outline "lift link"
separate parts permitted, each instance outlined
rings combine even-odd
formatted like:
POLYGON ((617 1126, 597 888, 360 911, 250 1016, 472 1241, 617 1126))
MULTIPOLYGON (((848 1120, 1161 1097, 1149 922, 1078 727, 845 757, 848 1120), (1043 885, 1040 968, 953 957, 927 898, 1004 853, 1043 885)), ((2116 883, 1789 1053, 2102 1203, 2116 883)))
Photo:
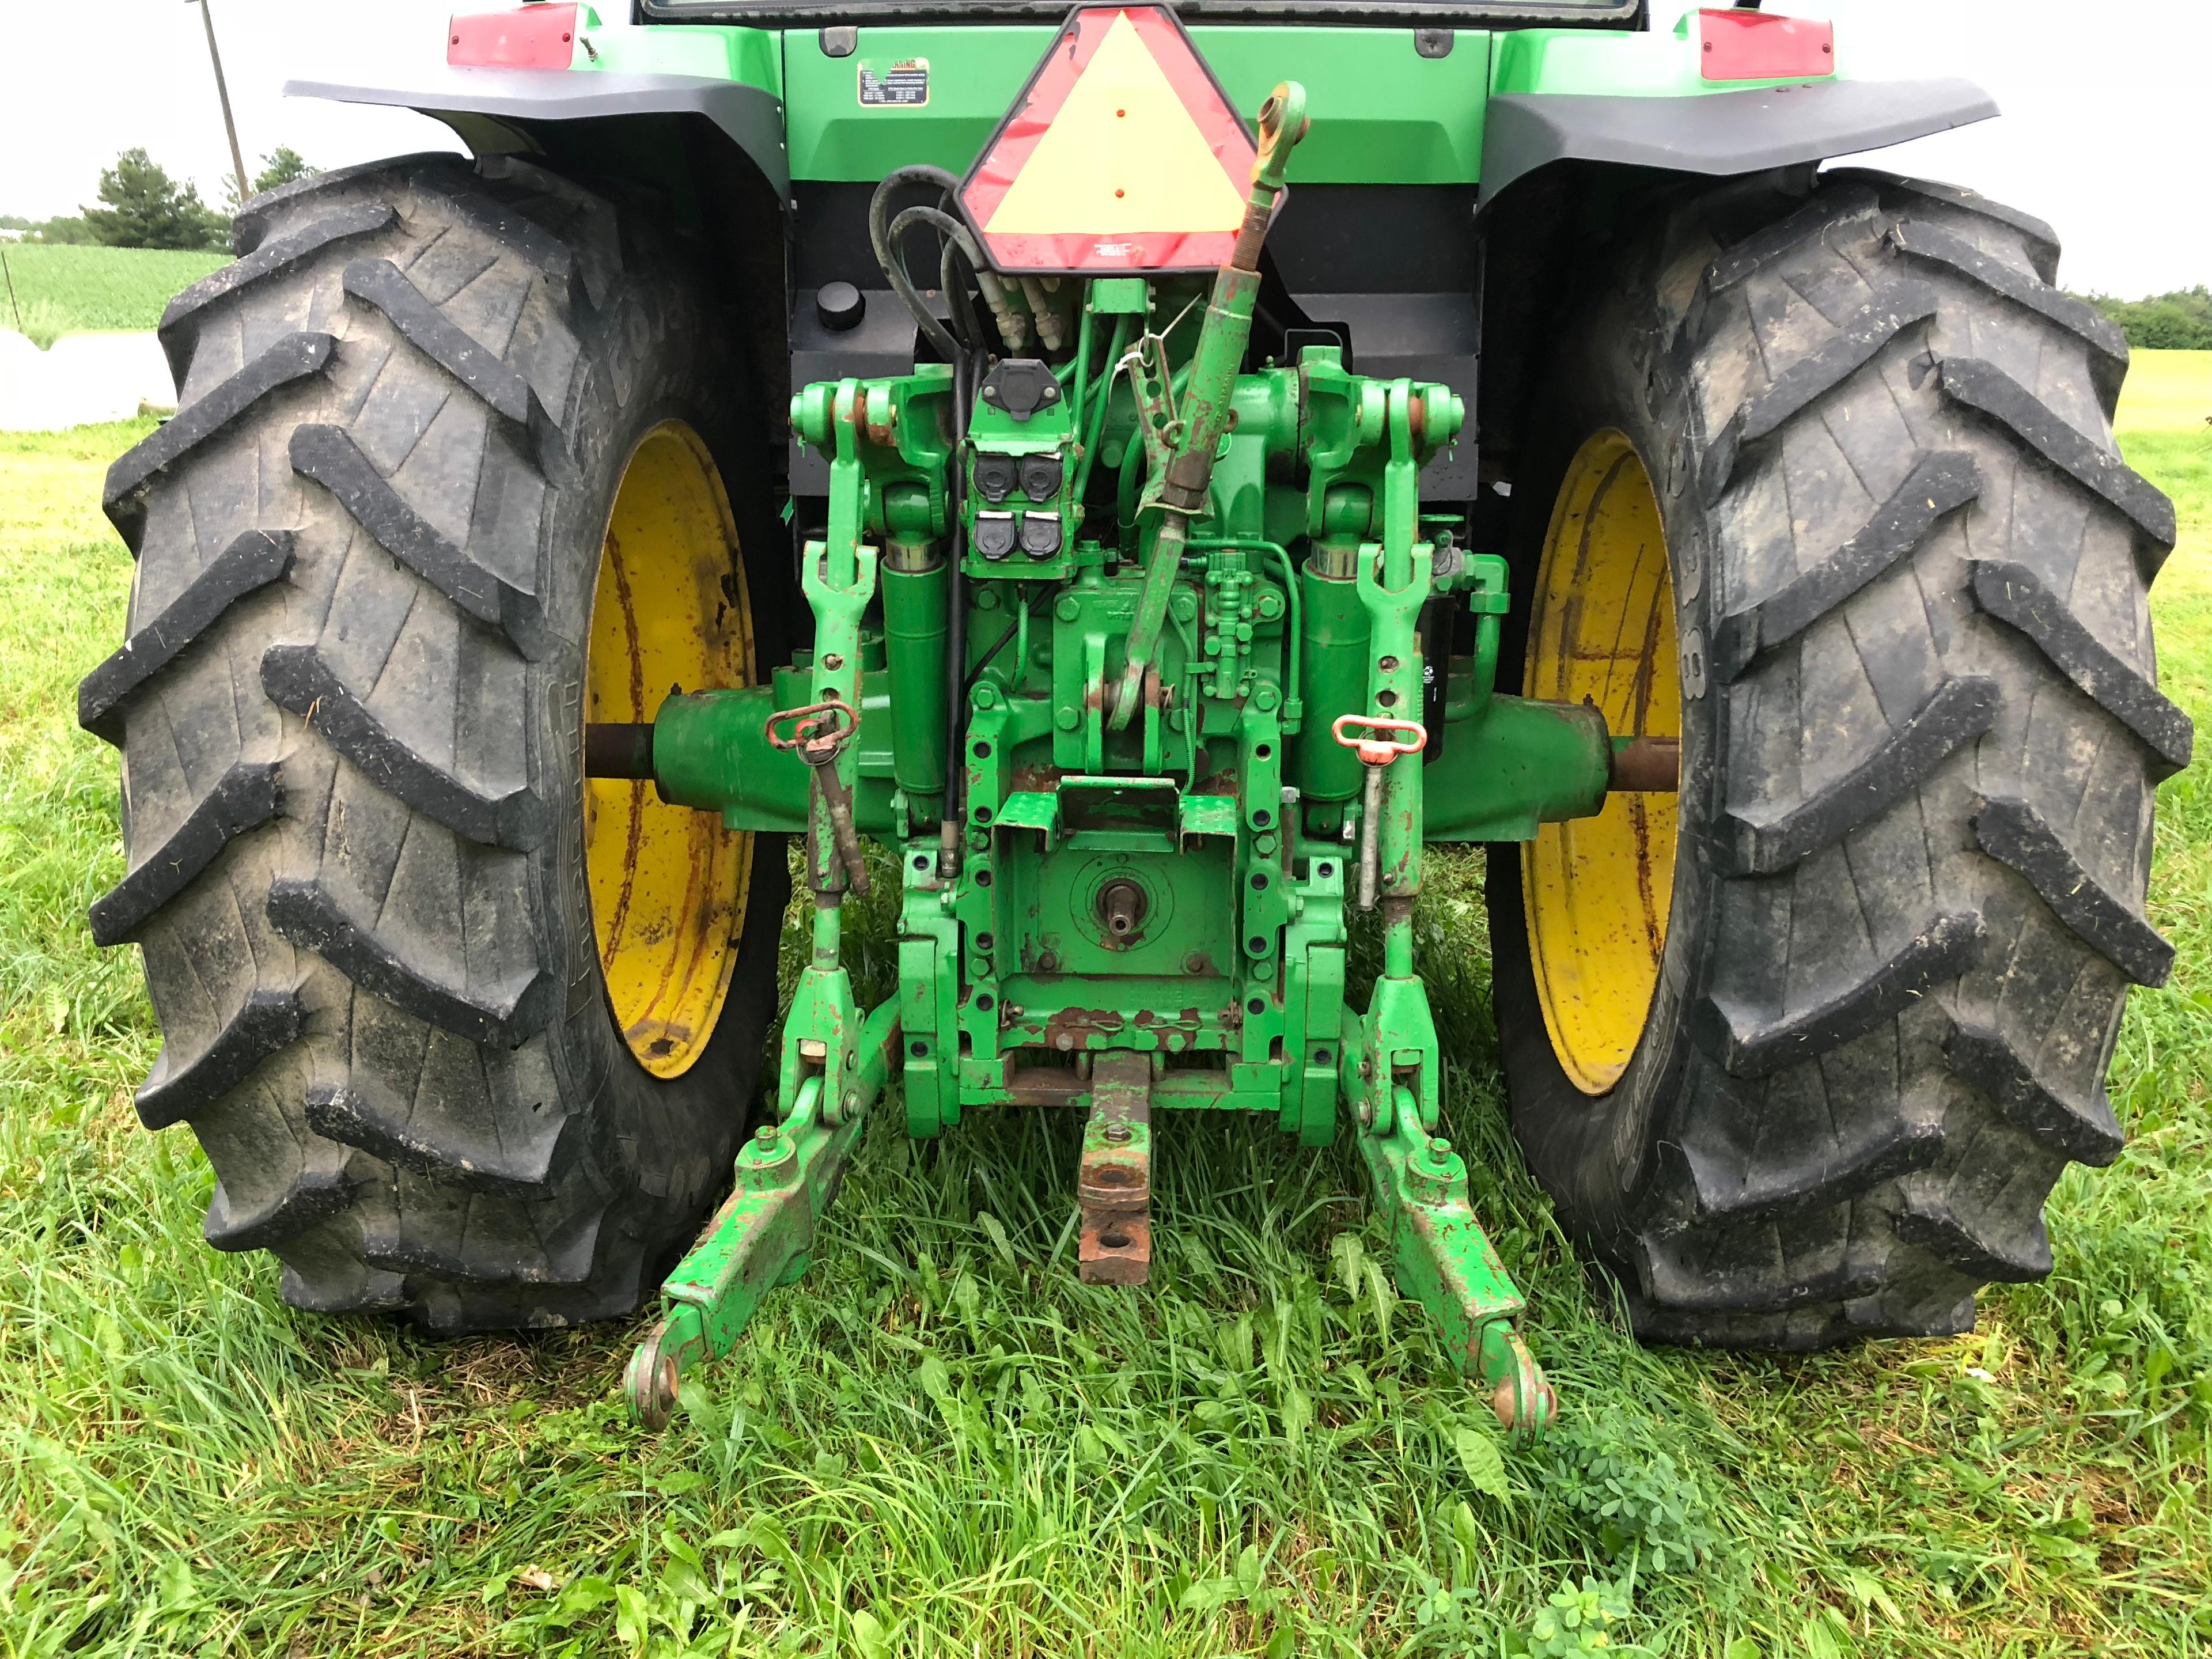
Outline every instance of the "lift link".
POLYGON ((825 1079, 817 1073, 802 1085, 793 1109, 779 1123, 762 1125, 737 1157, 735 1189, 663 1286, 663 1315, 635 1352, 625 1372, 624 1389, 634 1421, 656 1432, 667 1425, 684 1376, 729 1351, 769 1291, 797 1280, 807 1268, 817 1222, 834 1200, 847 1163, 861 1134, 865 1108, 882 1091, 899 1038, 896 1006, 887 1002, 871 1015, 857 1044, 860 1056, 840 1112, 825 1113, 825 1079))
POLYGON ((1429 735, 1420 722, 1347 714, 1333 721, 1332 733, 1338 744, 1354 750, 1364 769, 1360 849, 1358 906, 1364 911, 1376 907, 1379 879, 1379 824, 1382 817, 1383 782, 1387 769, 1396 759, 1423 751, 1429 735), (1392 731, 1412 734, 1409 738, 1379 737, 1373 734, 1392 731), (1370 735, 1362 738, 1351 734, 1350 727, 1365 728, 1370 735))
POLYGON ((1362 840, 1361 903, 1382 906, 1384 965, 1364 1018, 1346 1021, 1346 1093, 1356 1101, 1360 1152, 1389 1223, 1395 1280, 1437 1323, 1462 1370, 1484 1388, 1502 1425, 1516 1437, 1540 1435, 1556 1413, 1556 1399, 1512 1323, 1525 1306, 1472 1212, 1464 1161, 1440 1133, 1440 1047, 1425 985, 1413 970, 1413 908, 1419 887, 1424 770, 1415 757, 1426 744, 1425 728, 1401 712, 1422 707, 1418 616, 1434 590, 1432 546, 1418 539, 1417 453, 1424 437, 1447 438, 1464 413, 1397 380, 1385 388, 1383 416, 1389 457, 1382 471, 1382 541, 1358 547, 1355 588, 1370 620, 1369 714, 1333 722, 1332 736, 1357 752, 1365 775, 1362 840))

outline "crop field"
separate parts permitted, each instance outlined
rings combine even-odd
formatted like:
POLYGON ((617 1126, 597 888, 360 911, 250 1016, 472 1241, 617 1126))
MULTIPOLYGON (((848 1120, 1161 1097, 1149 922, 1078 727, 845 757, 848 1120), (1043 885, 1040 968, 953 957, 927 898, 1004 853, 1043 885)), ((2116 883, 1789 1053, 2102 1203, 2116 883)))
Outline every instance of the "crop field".
MULTIPOLYGON (((1972 1334, 1789 1360, 1638 1348, 1520 1164, 1502 1117, 1474 859, 1439 857, 1420 932, 1449 1054, 1448 1131, 1477 1165, 1475 1201, 1533 1305, 1526 1328, 1565 1401, 1562 1427, 1538 1449, 1500 1446, 1484 1402, 1450 1374, 1419 1316, 1370 1271, 1379 1243, 1350 1152, 1305 1154, 1264 1124, 1175 1120, 1161 1137, 1154 1282, 1136 1293, 1079 1285, 1073 1269, 1071 1121, 989 1113, 919 1148, 881 1111, 804 1286, 774 1295, 737 1353, 708 1370, 664 1437, 633 1432, 617 1396, 635 1327, 450 1343, 285 1309, 270 1258, 216 1255, 199 1238, 213 1180, 186 1130, 147 1134, 130 1103, 158 1047, 133 952, 95 953, 82 913, 120 875, 114 756, 73 724, 75 682, 119 640, 131 562, 95 508, 101 471, 143 425, 0 441, 0 1655, 704 1655, 1485 1656, 1635 1651, 1724 1659, 2206 1655, 2212 1642, 2212 760, 2165 785, 2150 914, 2180 951, 2172 984, 2132 999, 2110 1084, 2132 1143, 2112 1169, 2069 1171, 2051 1205, 2057 1271, 2045 1285, 1992 1289, 1972 1334), (1613 1610, 1606 1649, 1544 1638, 1547 1601, 1613 1610)), ((2193 365, 2145 357, 2124 437, 2131 459, 2179 499, 2186 528, 2157 593, 2168 691, 2212 724, 2212 427, 2183 418, 2193 365)), ((856 926, 865 991, 888 985, 890 913, 878 903, 856 926)))
POLYGON ((12 286, 0 283, 0 326, 26 334, 43 349, 67 333, 150 331, 156 325, 169 296, 229 261, 226 253, 95 246, 9 244, 2 250, 12 286))

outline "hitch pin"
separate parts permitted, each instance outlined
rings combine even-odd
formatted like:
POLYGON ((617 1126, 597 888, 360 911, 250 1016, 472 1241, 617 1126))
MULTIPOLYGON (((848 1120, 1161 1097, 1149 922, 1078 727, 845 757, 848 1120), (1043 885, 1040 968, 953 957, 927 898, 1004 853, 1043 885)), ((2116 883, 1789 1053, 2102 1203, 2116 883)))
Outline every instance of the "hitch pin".
POLYGON ((1360 839, 1358 905, 1364 911, 1376 908, 1379 885, 1379 828, 1384 775, 1389 765, 1401 757, 1417 753, 1425 749, 1428 733, 1419 721, 1349 714, 1338 717, 1331 727, 1336 743, 1355 751, 1364 770, 1360 839), (1363 727, 1370 735, 1360 737, 1351 736, 1347 727, 1363 727), (1400 737, 1383 735, 1393 732, 1411 735, 1400 737))
POLYGON ((847 874, 851 890, 866 898, 872 889, 854 822, 852 794, 834 764, 840 751, 857 732, 862 720, 859 711, 838 697, 770 714, 765 724, 765 736, 772 747, 781 751, 798 750, 800 759, 810 768, 814 786, 819 790, 830 822, 835 853, 847 874), (778 736, 778 727, 789 725, 790 736, 778 736))

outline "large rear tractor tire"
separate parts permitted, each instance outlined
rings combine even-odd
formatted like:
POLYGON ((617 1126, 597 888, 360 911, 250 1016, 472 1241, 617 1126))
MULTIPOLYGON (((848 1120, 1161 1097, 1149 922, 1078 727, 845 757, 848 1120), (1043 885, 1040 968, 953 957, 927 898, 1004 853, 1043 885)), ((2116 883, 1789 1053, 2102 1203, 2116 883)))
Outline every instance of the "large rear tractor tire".
POLYGON ((2129 985, 2162 982, 2172 952, 2143 917, 2155 783, 2188 763, 2191 724, 2158 690, 2146 592, 2175 534, 2171 504, 2119 460, 2109 422, 2127 357, 2117 328, 2054 287, 2057 246, 2046 226, 1963 191, 1860 171, 1749 183, 1685 201, 1614 257, 1582 307, 1516 472, 1526 691, 1600 703, 1616 730, 1681 737, 1680 795, 1616 797, 1601 818, 1552 827, 1526 849, 1495 848, 1490 881, 1497 999, 1515 1131, 1567 1221, 1620 1277, 1638 1334, 1652 1340, 1782 1349, 1970 1328, 1978 1287, 2050 1272, 2043 1202, 2067 1161, 2109 1164, 2123 1143, 2103 1083, 2129 985))
POLYGON ((179 413, 111 470, 106 508, 139 560, 127 644, 83 682, 80 718, 122 746, 127 878, 91 913, 99 940, 139 944, 165 1046, 137 1104, 149 1127, 190 1123, 218 1175, 204 1233, 218 1249, 274 1251, 287 1300, 307 1310, 397 1311, 443 1332, 568 1324, 634 1309, 714 1200, 749 1119, 788 884, 782 847, 653 799, 647 785, 585 781, 584 722, 649 720, 669 688, 752 684, 781 652, 788 599, 755 410, 718 326, 714 289, 696 251, 576 184, 519 161, 422 156, 332 174, 256 199, 240 217, 240 258, 171 303, 161 334, 179 380, 179 413))

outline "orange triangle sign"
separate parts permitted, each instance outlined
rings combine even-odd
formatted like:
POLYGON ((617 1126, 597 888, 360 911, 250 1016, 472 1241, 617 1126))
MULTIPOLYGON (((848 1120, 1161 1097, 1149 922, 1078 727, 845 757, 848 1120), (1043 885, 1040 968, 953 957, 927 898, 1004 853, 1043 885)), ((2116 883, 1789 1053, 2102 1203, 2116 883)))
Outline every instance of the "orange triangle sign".
POLYGON ((960 206, 1001 271, 1069 273, 1213 270, 1228 261, 1243 214, 1256 152, 1247 130, 1176 16, 1163 6, 1110 4, 1082 7, 1073 13, 960 188, 960 206))

